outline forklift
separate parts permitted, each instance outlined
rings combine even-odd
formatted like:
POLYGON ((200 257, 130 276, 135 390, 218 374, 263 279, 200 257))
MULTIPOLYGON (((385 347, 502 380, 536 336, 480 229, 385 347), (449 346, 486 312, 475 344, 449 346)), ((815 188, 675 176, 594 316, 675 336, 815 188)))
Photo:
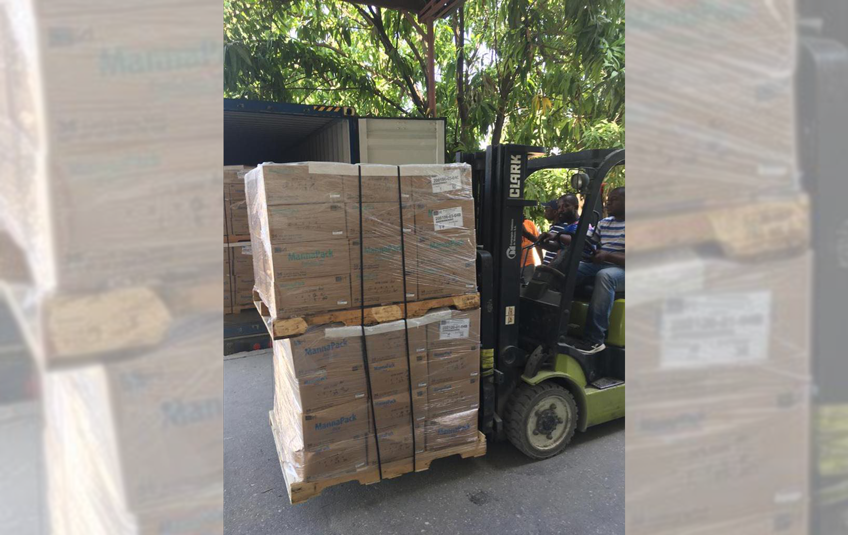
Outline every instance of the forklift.
POLYGON ((506 144, 488 148, 484 153, 458 153, 455 161, 472 165, 477 239, 477 275, 481 298, 481 381, 479 429, 493 440, 507 440, 531 459, 545 459, 559 454, 568 444, 576 431, 623 417, 625 408, 624 358, 625 348, 624 294, 616 295, 603 351, 587 356, 573 348, 574 340, 582 335, 592 291, 591 283, 577 286, 577 273, 589 226, 600 220, 602 184, 612 168, 624 164, 624 149, 589 150, 552 156, 531 158, 544 152, 542 148, 506 144), (524 199, 525 182, 532 173, 545 169, 575 169, 571 182, 573 189, 584 196, 584 207, 570 246, 548 265, 537 266, 531 275, 524 274, 521 244, 525 208, 538 203, 524 199))

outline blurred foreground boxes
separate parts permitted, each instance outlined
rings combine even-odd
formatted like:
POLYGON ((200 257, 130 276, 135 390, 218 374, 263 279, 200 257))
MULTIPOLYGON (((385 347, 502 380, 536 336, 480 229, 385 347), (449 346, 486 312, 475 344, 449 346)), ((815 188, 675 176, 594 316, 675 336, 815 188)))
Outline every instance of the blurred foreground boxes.
POLYGON ((0 145, 4 154, 0 197, 13 239, 26 246, 35 282, 45 291, 87 291, 115 285, 148 284, 175 285, 210 276, 217 263, 201 261, 212 237, 202 230, 219 221, 221 168, 209 165, 208 143, 221 139, 220 100, 196 92, 208 78, 222 75, 222 51, 207 39, 202 25, 221 14, 192 2, 169 8, 144 6, 126 11, 98 2, 73 7, 24 1, 4 3, 4 48, 9 59, 3 84, 14 96, 15 106, 2 110, 9 119, 0 130, 0 145), (166 22, 189 16, 200 24, 188 28, 166 22), (204 105, 208 111, 208 123, 202 120, 204 105))
POLYGON ((670 3, 659 0, 638 0, 627 4, 628 35, 636 41, 627 49, 629 75, 639 82, 628 86, 627 112, 631 132, 639 132, 628 140, 628 167, 639 170, 629 177, 628 217, 705 207, 723 208, 729 204, 746 204, 764 196, 799 191, 795 120, 794 68, 796 63, 796 26, 795 1, 719 0, 708 2, 670 3))
POLYGON ((24 255, 27 274, 5 289, 30 349, 40 365, 45 405, 46 508, 52 533, 85 534, 223 533, 220 319, 220 242, 205 230, 221 225, 221 167, 208 147, 221 144, 220 92, 203 92, 210 80, 221 80, 222 46, 208 40, 209 32, 220 32, 220 9, 190 1, 176 6, 129 1, 119 5, 87 0, 70 4, 14 0, 0 6, 0 40, 3 44, 0 144, 0 225, 24 255))
POLYGON ((628 139, 629 152, 627 266, 629 343, 626 453, 627 475, 626 524, 628 534, 752 533, 801 535, 808 532, 811 440, 810 434, 811 374, 810 320, 811 272, 809 205, 800 188, 795 122, 796 5, 790 0, 771 2, 756 0, 676 3, 640 0, 627 3, 629 73, 636 83, 628 85, 627 111, 633 136, 628 139))

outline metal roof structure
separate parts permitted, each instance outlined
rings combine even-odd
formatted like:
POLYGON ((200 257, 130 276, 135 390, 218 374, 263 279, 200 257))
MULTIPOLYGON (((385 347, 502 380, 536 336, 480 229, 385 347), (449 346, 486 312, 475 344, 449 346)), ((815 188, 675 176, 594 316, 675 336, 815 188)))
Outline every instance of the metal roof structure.
POLYGON ((427 46, 427 84, 428 106, 431 116, 436 118, 435 85, 434 43, 433 21, 449 16, 454 10, 464 4, 464 0, 345 0, 351 3, 374 6, 416 14, 419 22, 426 24, 427 32, 425 38, 427 46))

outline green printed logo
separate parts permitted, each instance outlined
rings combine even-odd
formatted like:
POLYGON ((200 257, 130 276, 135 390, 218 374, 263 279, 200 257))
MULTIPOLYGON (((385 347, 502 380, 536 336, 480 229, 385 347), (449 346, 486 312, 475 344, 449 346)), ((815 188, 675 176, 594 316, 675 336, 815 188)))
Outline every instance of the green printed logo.
POLYGON ((321 259, 328 259, 333 257, 333 249, 329 249, 327 250, 317 250, 312 252, 304 253, 300 253, 292 252, 288 254, 288 260, 293 262, 298 261, 312 260, 321 259))
POLYGON ((121 46, 103 49, 100 54, 99 69, 103 76, 116 76, 179 71, 186 71, 197 68, 220 65, 223 58, 223 48, 210 41, 205 41, 197 45, 181 47, 163 47, 148 49, 131 49, 121 46))

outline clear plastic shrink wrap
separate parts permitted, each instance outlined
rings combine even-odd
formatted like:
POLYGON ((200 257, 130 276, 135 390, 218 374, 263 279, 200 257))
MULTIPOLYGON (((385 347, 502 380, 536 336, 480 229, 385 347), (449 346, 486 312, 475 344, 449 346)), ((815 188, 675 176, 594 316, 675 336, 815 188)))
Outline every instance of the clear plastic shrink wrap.
POLYGON ((99 533, 131 534, 162 533, 223 533, 222 445, 223 411, 223 364, 218 340, 208 336, 204 325, 181 324, 178 338, 167 345, 134 358, 108 363, 55 370, 43 375, 45 431, 44 450, 49 463, 46 473, 51 531, 58 533, 78 534, 99 533), (198 353, 206 356, 205 363, 199 362, 198 353))
POLYGON ((474 210, 471 188, 470 168, 462 164, 399 166, 311 163, 263 164, 245 176, 257 295, 273 318, 289 318, 359 307, 363 289, 366 307, 476 293, 474 210))
POLYGON ((628 215, 647 215, 699 206, 721 207, 731 203, 746 203, 758 197, 798 191, 794 72, 796 63, 797 25, 794 0, 702 0, 674 3, 657 0, 638 0, 627 4, 628 72, 627 102, 628 126, 635 135, 628 136, 629 198, 628 215))
POLYGON ((418 318, 369 326, 315 326, 302 336, 274 341, 275 396, 273 413, 282 462, 288 485, 306 481, 318 481, 378 468, 378 459, 384 473, 390 470, 412 471, 413 456, 476 443, 478 439, 477 416, 479 401, 479 309, 464 311, 441 309, 418 318))
POLYGON ((629 342, 626 461, 628 466, 626 508, 628 533, 695 533, 714 530, 743 533, 756 526, 785 525, 789 533, 803 533, 809 506, 810 411, 811 389, 810 364, 810 253, 793 254, 766 264, 756 262, 742 263, 702 252, 679 250, 650 257, 628 258, 629 342))

